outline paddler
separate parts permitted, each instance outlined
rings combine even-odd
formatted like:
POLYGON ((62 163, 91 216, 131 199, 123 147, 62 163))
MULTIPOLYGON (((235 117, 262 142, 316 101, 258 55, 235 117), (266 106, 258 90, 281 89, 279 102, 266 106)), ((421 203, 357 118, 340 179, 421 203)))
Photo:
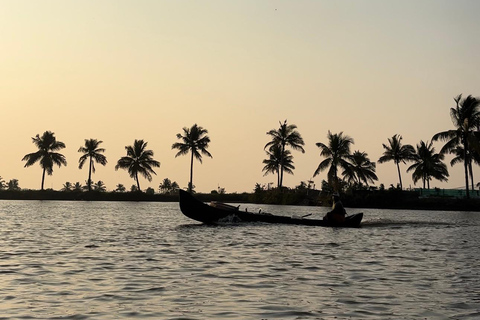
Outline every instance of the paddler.
POLYGON ((332 210, 325 215, 324 220, 325 220, 332 223, 341 223, 345 221, 345 217, 346 213, 345 209, 341 201, 340 202, 340 197, 339 193, 334 193, 332 196, 332 210))

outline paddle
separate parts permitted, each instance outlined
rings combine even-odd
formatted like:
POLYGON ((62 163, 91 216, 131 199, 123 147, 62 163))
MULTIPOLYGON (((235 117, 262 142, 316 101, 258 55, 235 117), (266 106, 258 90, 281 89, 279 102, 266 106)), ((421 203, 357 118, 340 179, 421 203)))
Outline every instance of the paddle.
POLYGON ((312 213, 311 213, 309 214, 307 214, 300 217, 303 218, 304 218, 312 215, 312 213))

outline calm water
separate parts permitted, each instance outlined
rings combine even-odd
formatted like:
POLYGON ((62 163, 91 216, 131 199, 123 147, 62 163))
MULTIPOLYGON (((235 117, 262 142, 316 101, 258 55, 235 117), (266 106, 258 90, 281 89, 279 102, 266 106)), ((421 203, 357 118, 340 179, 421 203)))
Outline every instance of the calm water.
MULTIPOLYGON (((241 224, 212 227, 197 224, 181 215, 177 203, 61 202, 39 201, 0 201, 0 319, 322 319, 480 319, 480 213, 374 210, 364 208, 365 222, 361 229, 337 229, 289 225, 241 224)), ((327 208, 262 206, 262 210, 277 213, 303 215, 313 211, 324 212, 327 208)), ((246 205, 251 211, 259 208, 254 205, 246 205)))

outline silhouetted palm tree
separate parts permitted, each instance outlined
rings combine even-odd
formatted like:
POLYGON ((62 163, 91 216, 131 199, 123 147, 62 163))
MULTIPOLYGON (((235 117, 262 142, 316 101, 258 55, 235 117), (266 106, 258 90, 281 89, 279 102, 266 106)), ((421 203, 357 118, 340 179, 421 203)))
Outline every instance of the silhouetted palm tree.
POLYGON ((88 190, 89 191, 93 190, 91 186, 92 182, 91 178, 92 172, 95 173, 95 169, 94 162, 99 163, 104 166, 107 164, 107 159, 102 153, 106 150, 103 148, 99 148, 99 145, 104 142, 96 139, 85 139, 85 145, 79 148, 78 152, 84 153, 79 159, 79 169, 82 169, 87 159, 89 160, 89 173, 87 182, 88 190))
POLYGON ((44 186, 45 172, 49 175, 53 175, 53 165, 56 164, 59 168, 62 165, 68 165, 65 156, 59 153, 54 152, 65 148, 65 144, 63 142, 57 141, 55 137, 53 132, 49 131, 45 131, 40 138, 40 134, 37 134, 36 137, 32 138, 33 142, 39 150, 36 152, 28 154, 23 157, 22 161, 27 161, 24 167, 28 167, 39 161, 41 168, 43 169, 41 186, 41 190, 44 190, 44 186))
POLYGON ((65 192, 68 192, 72 190, 73 189, 73 185, 69 182, 68 181, 64 184, 63 185, 63 186, 61 190, 61 191, 65 192))
POLYGON ((179 133, 175 136, 182 141, 183 142, 177 142, 173 144, 171 148, 179 150, 175 156, 176 157, 190 153, 191 153, 190 170, 190 179, 188 187, 189 192, 192 192, 193 188, 193 161, 195 157, 202 164, 202 154, 207 156, 213 158, 211 154, 207 150, 211 139, 207 135, 208 131, 202 127, 195 124, 190 128, 183 127, 183 135, 179 133))
POLYGON ((400 169, 399 165, 402 161, 402 163, 406 164, 406 161, 412 161, 415 156, 415 149, 410 145, 402 145, 401 140, 403 139, 401 135, 395 134, 393 137, 388 139, 388 145, 382 143, 382 145, 385 150, 383 154, 378 161, 380 163, 384 163, 389 161, 393 161, 397 167, 398 174, 399 178, 400 189, 404 189, 403 188, 400 169))
POLYGON ((348 182, 352 182, 357 183, 361 186, 364 182, 368 186, 369 182, 373 183, 378 180, 378 178, 375 173, 376 169, 376 165, 375 162, 371 162, 366 152, 356 151, 348 157, 349 161, 351 165, 344 170, 342 174, 348 182))
POLYGON ((7 186, 5 181, 0 175, 0 190, 3 190, 7 188, 7 186))
POLYGON ((319 142, 315 145, 320 148, 320 156, 325 158, 318 166, 314 173, 314 177, 324 170, 328 169, 327 177, 328 179, 328 183, 337 191, 339 191, 340 185, 338 175, 338 166, 344 170, 351 170, 351 165, 348 161, 351 155, 350 151, 350 147, 355 141, 347 135, 344 136, 342 131, 338 134, 332 134, 329 130, 327 136, 328 140, 327 144, 319 142))
POLYGON ((122 193, 126 191, 126 187, 122 184, 117 184, 115 191, 118 192, 122 192, 122 193))
POLYGON ((476 150, 472 150, 465 152, 464 148, 462 146, 458 146, 453 150, 450 152, 456 156, 450 161, 450 165, 453 166, 457 164, 458 163, 464 163, 465 158, 464 158, 466 153, 467 154, 467 158, 470 159, 468 166, 468 169, 470 180, 472 190, 474 190, 474 186, 473 163, 480 165, 480 153, 476 152, 476 150))
POLYGON ((16 179, 12 179, 8 182, 7 186, 7 190, 12 191, 19 191, 22 189, 19 186, 19 181, 16 179))
POLYGON ((283 162, 284 173, 285 172, 293 175, 293 171, 295 168, 293 165, 293 157, 288 149, 282 155, 281 146, 275 145, 271 146, 270 150, 266 152, 269 157, 268 159, 264 159, 263 162, 265 165, 262 171, 265 171, 264 176, 270 173, 277 174, 277 187, 280 188, 280 169, 283 162))
POLYGON ((438 133, 433 136, 432 140, 435 141, 439 140, 446 141, 440 152, 443 153, 456 153, 456 148, 459 146, 463 147, 464 156, 463 157, 465 177, 466 196, 469 198, 469 167, 471 166, 472 156, 471 151, 480 149, 479 144, 480 144, 474 132, 480 125, 480 100, 470 95, 466 98, 462 100, 462 95, 460 94, 453 100, 456 102, 456 106, 451 108, 450 111, 451 118, 455 128, 454 130, 449 130, 438 133))
POLYGON ((413 171, 412 178, 415 185, 417 181, 422 180, 424 190, 426 184, 428 189, 430 189, 430 181, 433 178, 440 181, 448 181, 447 177, 449 176, 447 167, 442 161, 445 155, 441 154, 435 153, 435 149, 433 146, 433 142, 427 142, 421 141, 416 147, 417 148, 413 163, 407 170, 407 172, 413 171))
POLYGON ((152 158, 154 154, 152 150, 146 150, 147 142, 144 142, 144 140, 135 140, 133 146, 126 146, 127 155, 119 159, 116 166, 115 165, 115 170, 118 170, 119 168, 127 170, 131 178, 133 178, 137 183, 137 190, 141 192, 138 175, 140 174, 149 181, 153 180, 152 179, 152 174, 156 174, 152 167, 160 167, 160 163, 152 158))
POLYGON ((275 146, 279 146, 282 157, 281 155, 280 160, 281 160, 280 167, 280 172, 279 187, 281 188, 283 185, 283 173, 286 169, 285 164, 286 157, 284 156, 287 147, 291 147, 294 150, 298 150, 305 154, 304 145, 304 141, 300 134, 297 130, 297 126, 293 124, 287 126, 287 121, 286 119, 282 125, 281 121, 279 129, 273 129, 267 132, 267 135, 271 136, 272 140, 265 145, 264 150, 268 147, 271 149, 275 146))
POLYGON ((73 184, 73 190, 71 191, 77 192, 81 192, 83 191, 83 187, 81 183, 79 182, 75 182, 74 186, 73 184))
POLYGON ((95 182, 93 186, 94 191, 100 192, 104 192, 106 191, 106 187, 103 181, 99 180, 96 184, 95 182))

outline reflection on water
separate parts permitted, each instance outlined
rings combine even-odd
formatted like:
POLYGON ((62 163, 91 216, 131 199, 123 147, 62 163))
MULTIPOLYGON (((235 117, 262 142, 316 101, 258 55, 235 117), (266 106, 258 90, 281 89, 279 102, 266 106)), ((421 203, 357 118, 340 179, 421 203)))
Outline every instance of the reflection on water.
MULTIPOLYGON (((475 213, 377 210, 364 209, 365 221, 361 229, 343 229, 255 223, 214 226, 201 225, 182 216, 176 203, 65 202, 33 201, 0 201, 0 319, 133 319, 137 318, 172 319, 475 319, 480 317, 480 288, 478 235, 480 230, 480 215, 475 213)), ((322 216, 327 208, 263 206, 263 210, 288 215, 301 215, 317 211, 312 217, 322 216)), ((253 210, 254 205, 244 205, 253 210)))

